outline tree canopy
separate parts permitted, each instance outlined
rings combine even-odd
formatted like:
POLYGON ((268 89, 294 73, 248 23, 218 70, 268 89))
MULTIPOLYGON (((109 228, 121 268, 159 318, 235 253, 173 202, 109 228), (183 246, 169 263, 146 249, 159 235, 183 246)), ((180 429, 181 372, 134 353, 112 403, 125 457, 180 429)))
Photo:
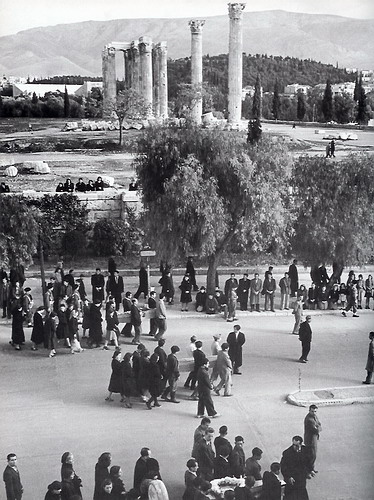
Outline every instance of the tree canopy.
POLYGON ((207 258, 209 266, 207 286, 211 291, 214 287, 215 272, 221 256, 235 238, 237 244, 255 251, 267 251, 275 253, 285 246, 288 213, 285 206, 286 186, 289 178, 291 161, 286 149, 279 141, 265 138, 253 145, 247 144, 245 136, 222 131, 193 128, 180 129, 150 128, 139 143, 139 153, 136 163, 138 178, 142 188, 148 242, 155 246, 161 258, 169 260, 176 256, 196 252, 207 258))

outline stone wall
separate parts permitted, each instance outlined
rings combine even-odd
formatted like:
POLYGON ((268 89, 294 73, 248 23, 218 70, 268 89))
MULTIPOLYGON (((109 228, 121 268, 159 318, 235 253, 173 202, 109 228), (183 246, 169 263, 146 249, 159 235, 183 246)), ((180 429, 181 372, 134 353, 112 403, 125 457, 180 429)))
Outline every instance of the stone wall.
MULTIPOLYGON (((133 208, 137 211, 139 211, 141 207, 141 202, 140 197, 137 192, 133 191, 123 190, 111 188, 107 188, 103 191, 82 193, 74 193, 81 201, 82 203, 86 203, 89 210, 88 218, 90 222, 94 222, 99 219, 106 218, 124 219, 126 216, 125 207, 128 206, 133 208)), ((22 195, 32 198, 40 198, 46 194, 55 194, 48 192, 48 193, 32 191, 24 191, 22 195)))

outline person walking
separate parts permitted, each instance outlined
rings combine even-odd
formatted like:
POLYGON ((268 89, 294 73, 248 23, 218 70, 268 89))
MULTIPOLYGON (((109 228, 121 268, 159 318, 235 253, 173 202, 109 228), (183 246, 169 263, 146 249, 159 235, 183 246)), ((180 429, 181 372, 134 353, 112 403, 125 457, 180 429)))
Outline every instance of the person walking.
POLYGON ((298 296, 297 299, 294 304, 292 314, 293 314, 295 318, 295 322, 294 327, 292 333, 294 335, 298 335, 299 333, 300 326, 302 317, 303 317, 303 301, 302 296, 298 296))
POLYGON ((228 353, 229 349, 229 344, 226 342, 221 345, 221 351, 218 352, 216 364, 216 368, 217 372, 220 377, 220 381, 218 385, 214 389, 215 393, 220 396, 220 391, 224 386, 224 396, 231 396, 232 380, 232 362, 230 358, 228 353))
POLYGON ((166 297, 164 293, 160 293, 159 296, 159 300, 157 301, 156 308, 156 314, 157 324, 158 330, 154 337, 157 341, 161 339, 164 335, 167 329, 166 312, 166 304, 165 306, 166 297))
POLYGON ((176 398, 176 393, 178 386, 178 380, 180 376, 179 367, 179 362, 175 354, 180 351, 180 347, 175 345, 171 347, 171 353, 169 354, 167 360, 166 375, 169 385, 165 389, 161 397, 163 400, 174 403, 180 403, 176 398), (170 393, 170 399, 167 397, 170 393))
POLYGON ((142 260, 140 264, 139 277, 139 285, 138 289, 134 295, 134 298, 138 299, 143 292, 145 300, 147 298, 149 289, 148 276, 148 275, 145 263, 142 260))
POLYGON ((374 337, 374 333, 373 331, 369 333, 369 341, 370 339, 368 354, 366 368, 367 374, 366 378, 362 383, 367 385, 371 384, 372 376, 374 368, 374 348, 373 343, 374 337))
POLYGON ((146 403, 147 408, 150 410, 152 409, 152 402, 154 407, 161 407, 157 399, 161 393, 161 377, 162 379, 159 363, 158 365, 159 357, 157 353, 153 353, 150 358, 149 371, 148 369, 149 383, 149 392, 151 396, 146 403))
POLYGON ((311 467, 314 473, 319 472, 315 470, 315 463, 317 455, 317 447, 319 439, 320 432, 322 431, 322 427, 317 415, 318 407, 313 404, 309 406, 309 410, 304 420, 304 442, 306 447, 308 447, 310 454, 311 467))
POLYGON ((135 335, 132 341, 132 344, 134 344, 138 345, 140 342, 140 336, 142 333, 142 329, 141 325, 142 323, 141 312, 138 306, 138 300, 134 298, 133 300, 132 298, 132 305, 130 311, 131 323, 134 328, 135 335))
POLYGON ((97 300, 95 303, 91 304, 90 308, 89 323, 90 327, 89 328, 89 344, 91 347, 94 343, 96 348, 99 348, 102 341, 103 333, 102 328, 101 301, 97 300))
POLYGON ((227 340, 228 345, 229 343, 229 348, 228 353, 233 365, 233 373, 238 375, 242 375, 239 369, 242 365, 242 347, 246 341, 245 336, 241 331, 241 326, 237 324, 238 325, 234 325, 234 331, 229 333, 227 340))
POLYGON ((21 500, 23 493, 23 489, 17 464, 17 457, 15 453, 11 453, 7 455, 7 465, 3 473, 3 480, 5 484, 6 496, 6 500, 21 500))
POLYGON ((82 482, 81 478, 77 475, 74 469, 74 458, 73 454, 69 452, 65 452, 61 458, 61 481, 63 478, 64 473, 67 469, 71 473, 73 473, 72 483, 74 488, 75 495, 81 498, 82 496, 81 492, 82 482))
POLYGON ((128 352, 124 355, 121 365, 121 372, 122 388, 121 393, 122 397, 121 400, 125 405, 126 408, 132 408, 131 397, 134 391, 134 379, 133 370, 131 365, 132 353, 128 352))
POLYGON ((110 475, 109 468, 111 464, 111 454, 108 452, 103 452, 100 456, 95 466, 95 484, 94 491, 93 500, 100 500, 101 486, 105 479, 110 479, 110 475))
POLYGON ((122 366, 120 361, 121 351, 117 348, 113 354, 111 364, 112 372, 108 388, 109 395, 104 399, 109 402, 113 402, 112 395, 114 393, 122 394, 122 366))
MULTIPOLYGON (((209 360, 206 358, 204 363, 199 369, 197 374, 198 402, 197 418, 203 418, 205 409, 206 409, 209 417, 215 418, 219 416, 214 407, 211 395, 212 386, 210 382, 208 370, 209 366, 209 360)), ((198 458, 196 457, 198 461, 199 462, 198 458)))
POLYGON ((310 351, 312 338, 312 331, 310 326, 311 320, 311 316, 307 315, 305 321, 300 325, 299 332, 299 339, 302 345, 302 353, 299 359, 300 362, 305 363, 309 360, 307 358, 310 351))
POLYGON ((14 346, 15 350, 21 350, 21 345, 25 343, 25 338, 23 326, 24 316, 23 306, 20 304, 14 307, 12 311, 12 330, 11 345, 14 346))

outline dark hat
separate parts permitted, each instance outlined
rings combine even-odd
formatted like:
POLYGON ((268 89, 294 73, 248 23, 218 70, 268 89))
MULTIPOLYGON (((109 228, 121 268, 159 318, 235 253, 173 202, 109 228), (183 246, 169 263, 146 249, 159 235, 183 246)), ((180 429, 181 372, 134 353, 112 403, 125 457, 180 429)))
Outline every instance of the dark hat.
POLYGON ((49 486, 48 484, 48 490, 52 491, 53 490, 61 490, 62 488, 61 482, 57 481, 53 481, 49 486))
POLYGON ((171 352, 174 353, 179 352, 180 350, 180 348, 178 346, 174 345, 171 347, 171 352))
POLYGON ((29 287, 27 287, 23 290, 26 292, 32 291, 31 290, 31 288, 29 287))

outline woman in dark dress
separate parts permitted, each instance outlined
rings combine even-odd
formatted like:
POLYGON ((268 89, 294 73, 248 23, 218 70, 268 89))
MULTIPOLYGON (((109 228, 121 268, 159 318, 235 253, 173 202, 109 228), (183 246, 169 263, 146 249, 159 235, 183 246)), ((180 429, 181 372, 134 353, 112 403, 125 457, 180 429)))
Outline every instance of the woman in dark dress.
POLYGON ((49 358, 56 356, 57 338, 56 334, 57 326, 57 314, 54 312, 49 312, 45 318, 44 331, 44 335, 45 347, 49 349, 49 358))
POLYGON ((153 353, 151 357, 150 356, 150 361, 148 369, 149 379, 149 390, 151 397, 146 403, 148 409, 151 410, 152 408, 152 401, 154 407, 160 407, 161 405, 157 402, 157 397, 159 397, 161 393, 161 375, 160 368, 158 364, 159 354, 153 353))
POLYGON ((34 314, 33 319, 33 327, 31 336, 31 340, 33 344, 31 350, 38 350, 37 346, 44 343, 44 337, 45 333, 44 328, 43 315, 44 307, 40 306, 34 314))
POLYGON ((90 321, 89 336, 89 341, 90 345, 95 344, 95 347, 100 347, 101 342, 103 334, 102 329, 102 323, 101 306, 101 302, 96 302, 90 306, 90 310, 89 323, 90 321))
POLYGON ((106 401, 113 401, 112 393, 122 393, 122 368, 120 360, 121 352, 118 348, 113 354, 112 358, 111 369, 112 367, 112 372, 108 388, 109 394, 106 399, 106 401))
POLYGON ((149 391, 149 376, 150 358, 150 354, 148 350, 145 349, 141 351, 139 363, 138 386, 141 398, 145 403, 148 399, 146 396, 147 391, 149 391))
POLYGON ((100 494, 102 490, 102 485, 104 480, 110 478, 109 469, 108 469, 111 464, 111 454, 108 452, 104 452, 99 458, 97 463, 95 466, 95 486, 93 500, 100 500, 100 494))
POLYGON ((112 466, 110 470, 110 478, 112 482, 113 487, 112 489, 111 496, 112 500, 121 500, 125 498, 126 489, 124 483, 122 479, 122 471, 120 466, 112 466))
POLYGON ((62 474, 62 478, 61 487, 62 485, 61 498, 63 500, 71 500, 76 494, 75 488, 73 482, 74 472, 67 469, 65 469, 62 474))
POLYGON ((122 388, 122 400, 125 404, 125 408, 132 408, 131 399, 130 399, 133 394, 134 390, 134 379, 133 372, 131 364, 132 353, 127 352, 124 356, 123 360, 121 363, 122 388))
POLYGON ((12 310, 12 317, 13 315, 12 324, 12 338, 11 343, 15 348, 17 350, 21 350, 21 346, 25 341, 25 337, 23 328, 24 314, 23 308, 20 304, 12 310))
POLYGON ((73 473, 72 483, 73 483, 75 494, 82 498, 81 489, 82 485, 82 481, 80 477, 76 473, 74 469, 74 455, 69 452, 65 452, 61 458, 61 477, 62 479, 66 470, 73 473))
POLYGON ((193 301, 192 300, 191 292, 192 290, 192 284, 188 275, 185 275, 179 287, 181 291, 181 296, 180 300, 181 304, 181 311, 188 311, 188 304, 193 301))

